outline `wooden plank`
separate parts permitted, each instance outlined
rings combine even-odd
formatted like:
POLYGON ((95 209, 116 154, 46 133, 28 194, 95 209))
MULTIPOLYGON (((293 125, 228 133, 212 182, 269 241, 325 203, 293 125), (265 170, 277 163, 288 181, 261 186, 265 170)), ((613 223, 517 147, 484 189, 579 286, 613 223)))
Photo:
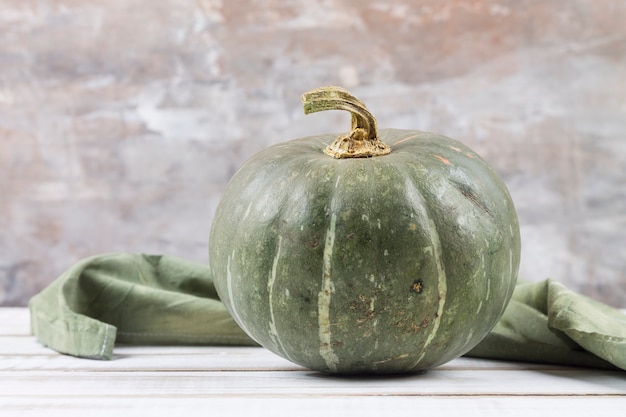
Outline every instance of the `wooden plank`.
POLYGON ((338 378, 310 371, 272 372, 261 371, 255 372, 238 371, 226 372, 197 371, 193 372, 156 372, 134 371, 88 372, 80 371, 64 372, 52 371, 0 372, 0 398, 9 396, 34 398, 49 397, 99 396, 106 397, 158 397, 164 395, 183 398, 192 397, 254 396, 258 397, 289 396, 313 397, 367 395, 435 396, 460 396, 495 395, 516 396, 520 395, 543 396, 547 395, 566 396, 572 395, 593 396, 626 396, 626 380, 621 372, 576 370, 530 371, 511 371, 475 370, 456 371, 433 370, 423 374, 383 378, 338 378))
POLYGON ((597 415, 622 416, 626 401, 622 398, 600 397, 502 397, 498 396, 484 397, 411 397, 383 396, 369 397, 363 396, 341 397, 336 396, 324 398, 291 397, 255 398, 173 398, 81 397, 41 398, 0 398, 0 409, 7 415, 27 415, 53 417, 108 417, 112 415, 164 417, 179 416, 191 417, 212 415, 227 416, 318 417, 344 417, 354 415, 361 417, 380 417, 400 415, 414 416, 429 415, 440 417, 492 417, 510 416, 515 417, 571 417, 597 415))
POLYGON ((243 348, 226 347, 222 348, 206 348, 205 352, 182 354, 180 349, 164 347, 165 353, 155 353, 135 354, 131 348, 119 350, 128 354, 118 352, 111 361, 83 359, 54 353, 49 353, 45 355, 0 355, 0 370, 13 371, 33 371, 37 370, 58 371, 82 371, 86 372, 139 371, 159 372, 178 371, 255 371, 292 371, 305 369, 261 348, 249 348, 249 353, 243 348))
POLYGON ((0 310, 0 336, 5 336, 10 335, 14 336, 21 335, 30 335, 30 317, 28 309, 23 307, 2 307, 0 310))
MULTIPOLYGON (((207 348, 205 353, 191 354, 176 354, 177 349, 171 349, 172 353, 138 354, 133 353, 131 348, 127 348, 128 355, 117 355, 110 361, 90 360, 52 353, 47 355, 0 355, 0 370, 23 371, 33 371, 40 370, 109 372, 114 371, 149 371, 154 372, 165 371, 259 371, 263 370, 272 371, 301 371, 305 369, 261 348, 249 348, 247 352, 238 348, 207 348)), ((460 358, 436 368, 441 371, 452 370, 547 370, 570 369, 570 368, 546 365, 502 362, 464 358, 460 358)))
MULTIPOLYGON (((113 361, 92 360, 63 355, 43 346, 32 337, 0 337, 0 370, 56 370, 107 371, 124 370, 143 371, 200 370, 208 371, 231 370, 279 370, 284 371, 304 369, 260 347, 210 346, 119 346, 115 348, 113 361)), ((470 370, 481 369, 504 370, 541 370, 570 369, 564 366, 500 361, 463 357, 440 366, 438 370, 470 370)))

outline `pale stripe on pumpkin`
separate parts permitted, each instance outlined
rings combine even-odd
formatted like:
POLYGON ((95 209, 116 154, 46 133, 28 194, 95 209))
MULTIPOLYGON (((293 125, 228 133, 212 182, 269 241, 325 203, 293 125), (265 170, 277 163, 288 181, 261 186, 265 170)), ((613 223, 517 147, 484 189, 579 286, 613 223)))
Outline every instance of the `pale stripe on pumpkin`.
MULTIPOLYGON (((441 255, 441 244, 438 231, 437 230, 434 221, 428 217, 429 227, 431 242, 433 243, 432 248, 433 257, 434 257, 438 275, 437 287, 439 296, 439 301, 436 316, 433 321, 433 327, 423 346, 422 351, 415 365, 416 367, 422 360, 428 351, 428 348, 430 344, 437 335, 439 326, 441 321, 447 294, 447 278, 441 255)), ((424 215, 428 216, 425 210, 424 215)))
POLYGON ((234 250, 232 255, 227 257, 227 268, 226 272, 227 286, 228 295, 230 302, 230 307, 232 311, 235 320, 245 333, 250 334, 244 323, 245 323, 240 317, 235 306, 233 291, 232 280, 232 276, 230 268, 231 262, 231 258, 234 257, 234 250))
POLYGON ((278 262, 281 252, 282 236, 278 236, 278 244, 275 257, 274 258, 271 271, 269 275, 268 284, 269 301, 270 321, 269 325, 270 329, 269 333, 275 348, 283 353, 285 357, 293 362, 293 359, 290 357, 281 340, 278 332, 276 326, 274 311, 273 291, 276 280, 278 262))
POLYGON ((327 230, 324 250, 323 255, 323 276, 322 289, 318 295, 318 316, 319 330, 320 348, 319 352, 330 371, 336 372, 339 360, 337 356, 334 352, 331 343, 331 331, 330 314, 331 294, 335 291, 331 274, 331 266, 332 256, 335 238, 336 214, 332 213, 331 220, 329 229, 327 230))

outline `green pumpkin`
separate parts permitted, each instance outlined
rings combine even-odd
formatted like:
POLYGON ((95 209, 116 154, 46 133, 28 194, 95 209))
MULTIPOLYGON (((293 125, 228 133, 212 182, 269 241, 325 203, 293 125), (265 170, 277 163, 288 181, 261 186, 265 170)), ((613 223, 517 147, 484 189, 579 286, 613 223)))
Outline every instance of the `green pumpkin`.
POLYGON ((361 102, 337 87, 317 89, 304 96, 306 112, 341 108, 352 112, 352 131, 347 136, 323 135, 294 140, 265 149, 245 163, 230 181, 217 208, 210 236, 210 266, 219 296, 242 329, 260 345, 293 362, 315 370, 340 374, 416 372, 437 366, 465 354, 482 340, 501 317, 515 287, 520 257, 519 229, 515 209, 506 187, 495 171, 468 147, 443 135, 409 130, 377 130, 375 120, 361 102))

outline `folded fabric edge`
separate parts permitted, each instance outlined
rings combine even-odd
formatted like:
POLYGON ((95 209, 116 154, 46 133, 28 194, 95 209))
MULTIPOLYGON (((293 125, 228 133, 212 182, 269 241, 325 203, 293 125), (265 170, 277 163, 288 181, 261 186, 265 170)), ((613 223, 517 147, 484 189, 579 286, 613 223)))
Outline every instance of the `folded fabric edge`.
POLYGON ((117 327, 73 312, 66 307, 60 307, 59 316, 54 317, 47 314, 41 304, 40 296, 35 296, 29 301, 31 333, 43 345, 64 354, 89 359, 108 360, 112 359, 115 342, 117 335, 117 327))
POLYGON ((550 329, 555 329, 565 334, 585 350, 626 371, 626 335, 625 331, 626 319, 625 312, 573 291, 561 283, 554 280, 549 280, 549 303, 552 307, 548 313, 548 321, 550 329))
POLYGON ((489 334, 483 342, 464 355, 466 356, 485 359, 506 361, 511 362, 517 362, 562 366, 571 366, 585 368, 591 368, 611 370, 620 370, 620 368, 609 362, 584 350, 577 351, 568 349, 558 348, 553 345, 534 342, 526 344, 511 340, 508 336, 497 334, 489 334))

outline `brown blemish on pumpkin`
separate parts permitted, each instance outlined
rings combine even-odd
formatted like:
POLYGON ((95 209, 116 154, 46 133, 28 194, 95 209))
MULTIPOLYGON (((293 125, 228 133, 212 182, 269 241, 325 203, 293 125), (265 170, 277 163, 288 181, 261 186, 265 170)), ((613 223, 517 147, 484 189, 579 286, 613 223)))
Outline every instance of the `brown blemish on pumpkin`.
POLYGON ((350 233, 346 235, 346 239, 351 240, 356 236, 356 233, 352 232, 353 233, 350 233))
POLYGON ((373 320, 375 317, 375 312, 372 310, 367 310, 367 311, 363 313, 361 317, 360 317, 356 320, 357 324, 361 325, 362 324, 369 321, 373 320))
POLYGON ((417 333, 424 327, 422 326, 417 324, 413 321, 405 317, 399 321, 395 323, 395 326, 399 328, 403 328, 407 333, 417 333))
POLYGON ((395 326, 398 327, 403 327, 405 324, 407 320, 408 319, 404 318, 400 320, 395 323, 395 326))
POLYGON ((401 144, 406 142, 417 137, 418 135, 419 134, 416 134, 409 136, 398 141, 393 145, 396 145, 401 144))
POLYGON ((308 248, 314 249, 318 247, 319 246, 319 242, 317 238, 312 239, 314 240, 304 242, 305 246, 310 247, 308 248))
POLYGON ((423 282, 419 280, 417 280, 412 284, 411 289, 411 291, 416 293, 418 294, 422 293, 423 289, 423 282))
POLYGON ((454 146, 450 146, 451 149, 455 151, 460 153, 461 151, 462 153, 462 150, 454 146))
POLYGON ((417 230, 417 225, 415 223, 411 223, 409 226, 410 230, 415 231, 417 230))
POLYGON ((433 154, 434 157, 438 159, 442 162, 447 165, 451 165, 450 161, 447 159, 439 155, 433 154))
POLYGON ((475 155, 474 154, 467 152, 469 153, 467 153, 464 155, 471 159, 474 159, 475 157, 475 155))
POLYGON ((451 184, 457 188, 462 195, 491 218, 493 218, 493 216, 489 210, 483 202, 479 200, 477 196, 475 195, 473 190, 468 185, 454 181, 450 181, 451 184))
POLYGON ((376 289, 372 289, 370 294, 372 298, 368 298, 365 294, 359 294, 356 300, 349 303, 349 309, 355 313, 356 317, 355 322, 359 328, 375 320, 377 316, 377 310, 373 308, 372 299, 376 299, 379 295, 380 290, 376 289))

